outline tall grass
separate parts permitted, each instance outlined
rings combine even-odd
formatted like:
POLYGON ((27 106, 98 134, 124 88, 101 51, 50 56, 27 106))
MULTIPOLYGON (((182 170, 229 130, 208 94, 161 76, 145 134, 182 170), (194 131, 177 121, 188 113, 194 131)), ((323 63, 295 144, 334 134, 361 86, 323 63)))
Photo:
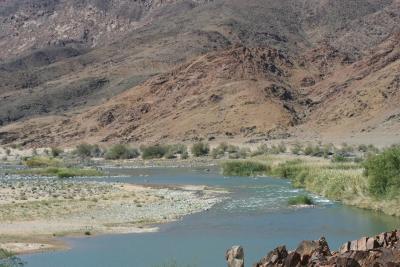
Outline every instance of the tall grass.
POLYGON ((25 263, 19 258, 15 256, 15 254, 4 249, 0 249, 0 267, 15 267, 19 266, 20 267, 25 265, 25 263))
POLYGON ((291 180, 294 186, 304 188, 308 190, 325 196, 331 198, 339 200, 351 197, 355 194, 363 194, 367 191, 366 184, 366 179, 363 175, 363 171, 360 165, 353 163, 334 163, 328 162, 324 163, 318 162, 310 162, 299 160, 290 160, 285 162, 280 163, 272 168, 268 174, 278 177, 287 178, 291 180))
POLYGON ((232 176, 249 176, 264 175, 269 171, 269 167, 265 164, 255 161, 242 161, 236 160, 238 161, 229 161, 222 163, 222 169, 223 175, 232 176))

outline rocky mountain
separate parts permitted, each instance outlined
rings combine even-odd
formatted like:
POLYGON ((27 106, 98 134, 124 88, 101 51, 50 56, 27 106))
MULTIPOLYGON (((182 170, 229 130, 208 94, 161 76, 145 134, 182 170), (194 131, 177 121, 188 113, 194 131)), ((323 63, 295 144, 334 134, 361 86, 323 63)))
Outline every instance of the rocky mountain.
POLYGON ((84 1, 58 0, 0 1, 0 126, 0 142, 34 146, 74 144, 81 141, 110 143, 119 142, 147 142, 233 139, 248 142, 287 138, 342 140, 349 137, 356 137, 360 140, 371 140, 384 136, 392 142, 400 140, 397 134, 400 129, 400 0, 282 0, 248 0, 180 1, 88 0, 84 1))

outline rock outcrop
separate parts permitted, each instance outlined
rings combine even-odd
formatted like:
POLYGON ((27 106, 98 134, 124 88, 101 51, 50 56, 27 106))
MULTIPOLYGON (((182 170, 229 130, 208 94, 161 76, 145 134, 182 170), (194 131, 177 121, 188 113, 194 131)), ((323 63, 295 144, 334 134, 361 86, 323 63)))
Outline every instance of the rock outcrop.
MULTIPOLYGON (((385 232, 373 237, 363 237, 358 240, 349 241, 343 244, 338 251, 331 252, 326 240, 323 236, 319 240, 313 241, 302 241, 295 251, 287 251, 286 246, 280 246, 270 252, 262 259, 253 265, 253 267, 286 267, 309 266, 355 267, 380 266, 389 266, 391 267, 400 266, 400 230, 396 230, 389 232, 385 232)), ((238 265, 228 265, 230 267, 238 265)))
POLYGON ((240 246, 233 246, 233 247, 229 249, 226 253, 225 257, 227 261, 228 265, 228 267, 244 267, 244 251, 242 247, 240 246))

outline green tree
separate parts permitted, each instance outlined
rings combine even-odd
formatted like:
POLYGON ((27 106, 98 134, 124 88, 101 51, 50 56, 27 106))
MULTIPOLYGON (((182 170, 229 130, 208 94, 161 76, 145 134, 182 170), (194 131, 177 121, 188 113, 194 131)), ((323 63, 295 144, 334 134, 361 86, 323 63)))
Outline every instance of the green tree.
POLYGON ((365 174, 368 176, 369 190, 373 195, 379 197, 390 196, 398 194, 400 187, 400 146, 396 146, 385 150, 382 154, 370 156, 364 163, 365 170, 365 174))

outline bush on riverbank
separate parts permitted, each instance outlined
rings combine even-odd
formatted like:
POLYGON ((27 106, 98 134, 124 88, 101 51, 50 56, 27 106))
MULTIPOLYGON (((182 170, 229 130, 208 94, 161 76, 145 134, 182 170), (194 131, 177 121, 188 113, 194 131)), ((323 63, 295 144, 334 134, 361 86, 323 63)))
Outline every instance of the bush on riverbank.
POLYGON ((104 155, 104 151, 97 145, 93 145, 84 143, 77 145, 73 153, 80 157, 84 158, 93 157, 100 157, 104 155))
POLYGON ((120 159, 128 159, 137 158, 140 154, 138 150, 139 149, 132 148, 126 145, 120 144, 118 144, 113 146, 104 154, 105 159, 113 160, 120 159))
POLYGON ((243 159, 247 157, 250 153, 250 149, 248 148, 240 148, 239 146, 231 145, 226 144, 228 143, 223 142, 213 149, 212 148, 211 154, 212 158, 217 159, 224 158, 226 153, 230 159, 238 159, 242 158, 243 159))
POLYGON ((0 247, 0 259, 3 259, 8 258, 14 256, 14 254, 4 249, 1 249, 0 247))
POLYGON ((196 157, 204 156, 208 155, 209 151, 209 145, 207 143, 200 142, 193 144, 193 145, 191 149, 192 154, 196 157))
POLYGON ((62 163, 60 160, 52 158, 46 157, 36 157, 38 156, 30 158, 29 158, 24 161, 24 163, 27 167, 34 168, 57 167, 58 167, 62 165, 62 163))
POLYGON ((141 149, 142 154, 142 158, 145 159, 163 158, 164 156, 167 152, 168 151, 166 146, 159 145, 157 144, 158 145, 145 146, 141 146, 140 151, 141 149))
POLYGON ((11 267, 22 266, 25 264, 20 258, 16 257, 14 253, 11 252, 4 249, 0 249, 0 267, 11 267))
POLYGON ((253 161, 227 161, 222 164, 222 169, 223 175, 230 176, 250 176, 263 175, 267 172, 268 172, 270 168, 265 164, 259 162, 253 161))
MULTIPOLYGON (((51 156, 55 158, 56 157, 58 157, 64 152, 63 149, 56 147, 51 147, 51 156)), ((35 152, 34 153, 35 155, 35 152)))
POLYGON ((314 204, 313 199, 306 195, 298 195, 300 196, 293 197, 288 199, 288 204, 292 206, 297 205, 312 205, 314 204))
POLYGON ((370 192, 376 197, 384 198, 385 197, 392 197, 399 196, 400 190, 400 146, 396 146, 385 150, 382 154, 371 156, 366 160, 364 164, 365 170, 365 174, 368 178, 368 187, 370 192))
POLYGON ((165 154, 165 158, 170 159, 178 158, 177 157, 177 155, 181 155, 181 158, 184 159, 188 157, 187 149, 186 145, 182 144, 173 144, 171 145, 167 145, 166 148, 167 152, 165 154))

